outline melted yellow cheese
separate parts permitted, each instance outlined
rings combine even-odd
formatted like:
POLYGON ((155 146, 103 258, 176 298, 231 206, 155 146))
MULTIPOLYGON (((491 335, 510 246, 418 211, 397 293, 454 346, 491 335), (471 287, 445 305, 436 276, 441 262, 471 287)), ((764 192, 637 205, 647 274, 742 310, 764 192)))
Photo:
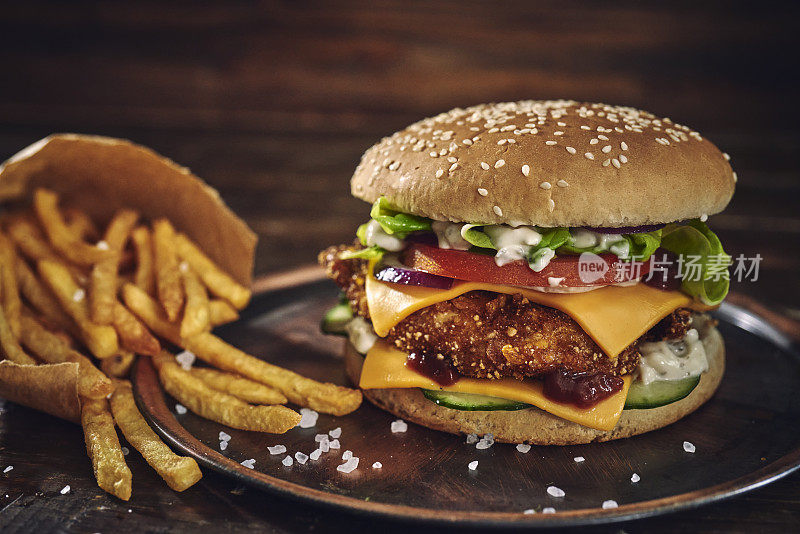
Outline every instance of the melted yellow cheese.
POLYGON ((572 405, 552 401, 544 396, 542 382, 537 380, 491 379, 460 378, 455 384, 443 387, 426 377, 406 367, 406 355, 380 339, 368 352, 362 369, 359 386, 363 389, 390 388, 421 388, 453 392, 477 394, 503 398, 530 404, 561 418, 589 427, 601 430, 613 430, 622 412, 631 380, 630 376, 623 377, 624 385, 621 391, 588 409, 582 409, 572 405))
POLYGON ((470 291, 483 290, 507 294, 520 293, 530 301, 560 310, 573 318, 610 358, 614 358, 662 319, 679 307, 694 307, 692 300, 682 292, 660 290, 641 283, 626 287, 610 286, 582 293, 544 293, 519 287, 484 283, 456 281, 450 290, 445 290, 383 282, 375 279, 370 270, 365 286, 368 306, 375 333, 384 338, 392 328, 406 317, 419 310, 437 303, 449 300, 470 291))

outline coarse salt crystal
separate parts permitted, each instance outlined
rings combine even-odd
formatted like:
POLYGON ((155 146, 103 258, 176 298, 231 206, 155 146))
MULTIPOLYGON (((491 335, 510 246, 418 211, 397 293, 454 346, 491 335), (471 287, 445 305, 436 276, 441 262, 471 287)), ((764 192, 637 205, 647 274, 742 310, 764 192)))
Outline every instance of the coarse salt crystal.
POLYGON ((183 351, 178 354, 175 357, 176 362, 186 371, 190 370, 196 359, 196 356, 192 352, 188 351, 183 351))
POLYGON ((109 245, 105 240, 101 240, 96 243, 96 247, 97 249, 106 251, 110 249, 109 245))
POLYGON ((580 463, 585 461, 585 458, 582 456, 578 456, 573 458, 576 463, 580 463))
POLYGON ((7 473, 13 470, 14 468, 14 466, 12 465, 8 465, 3 471, 3 473, 7 473))
POLYGON ((348 450, 345 450, 342 455, 342 459, 344 460, 348 460, 353 457, 353 455, 352 451, 348 450))
POLYGON ((295 458, 299 464, 305 464, 309 458, 309 455, 307 455, 299 451, 295 453, 295 458))
POLYGON ((268 450, 271 455, 276 455, 281 454, 287 451, 287 449, 285 445, 274 445, 276 446, 271 446, 267 447, 268 450))
POLYGON ((382 463, 377 461, 373 463, 372 468, 375 469, 381 469, 382 467, 382 463))
POLYGON ((186 261, 182 261, 179 265, 179 270, 183 273, 188 273, 189 269, 189 265, 186 261))
POLYGON ((548 494, 553 497, 560 498, 561 498, 565 496, 565 492, 561 489, 555 486, 548 486, 547 491, 548 494))
POLYGON ((287 467, 292 466, 294 462, 293 458, 289 455, 286 455, 282 461, 282 464, 287 467))
POLYGON ((400 419, 391 422, 390 428, 392 433, 401 433, 406 432, 408 427, 406 422, 400 419))
POLYGON ((63 495, 64 495, 70 492, 71 488, 70 485, 66 485, 65 487, 60 490, 60 494, 63 495))
POLYGON ((544 514, 552 514, 556 513, 556 512, 555 508, 551 507, 547 507, 542 510, 543 515, 544 514))
POLYGON ((616 501, 612 500, 607 500, 602 503, 602 508, 605 509, 613 509, 618 507, 618 503, 616 501))
POLYGON ((86 294, 84 289, 79 288, 73 293, 72 300, 75 302, 80 302, 84 300, 86 294))
POLYGON ((527 515, 531 515, 536 513, 537 512, 533 509, 527 509, 523 511, 523 514, 527 515))
POLYGON ((130 452, 129 448, 124 446, 122 448, 121 446, 121 451, 124 456, 127 456, 130 452))
POLYGON ((324 441, 320 442, 319 447, 321 451, 326 453, 329 452, 329 451, 331 447, 330 443, 331 443, 328 439, 324 441))
POLYGON ((345 473, 349 473, 353 471, 357 468, 359 461, 359 457, 352 457, 342 464, 337 466, 337 471, 345 473))
POLYGON ((527 444, 517 444, 515 449, 519 452, 524 453, 528 453, 531 449, 531 445, 527 444))
POLYGON ((684 440, 683 444, 683 448, 685 452, 689 453, 693 453, 697 450, 696 449, 695 445, 690 442, 684 440))
POLYGON ((636 483, 640 481, 641 479, 641 478, 637 473, 633 473, 633 474, 631 477, 631 481, 632 483, 636 483))
POLYGON ((186 413, 187 413, 187 408, 179 403, 175 405, 175 410, 177 414, 182 415, 186 413))
POLYGON ((220 441, 219 443, 219 447, 221 451, 223 451, 227 449, 229 442, 227 441, 220 441))
POLYGON ((301 428, 310 428, 315 426, 319 415, 316 411, 306 408, 302 408, 300 411, 301 415, 301 419, 298 425, 301 428))
POLYGON ((248 468, 253 469, 255 464, 256 460, 251 458, 252 459, 245 460, 241 462, 241 465, 248 468))
POLYGON ((315 437, 315 442, 320 442, 327 441, 330 439, 329 438, 328 434, 317 434, 315 437))
POLYGON ((471 433, 466 436, 466 443, 469 444, 473 444, 477 442, 479 438, 478 438, 477 434, 473 433, 471 433))
POLYGON ((231 436, 225 432, 224 431, 220 431, 218 437, 219 440, 222 441, 229 441, 231 440, 231 436))
POLYGON ((329 445, 330 449, 340 449, 340 443, 338 439, 333 439, 335 440, 330 441, 328 445, 329 445))
POLYGON ((309 456, 311 460, 315 461, 319 459, 323 451, 322 450, 318 448, 311 452, 309 456))
POLYGON ((479 462, 476 460, 471 462, 468 465, 469 470, 473 470, 472 471, 476 470, 479 462))
POLYGON ((336 439, 340 437, 342 432, 341 426, 329 431, 329 433, 330 437, 336 439))

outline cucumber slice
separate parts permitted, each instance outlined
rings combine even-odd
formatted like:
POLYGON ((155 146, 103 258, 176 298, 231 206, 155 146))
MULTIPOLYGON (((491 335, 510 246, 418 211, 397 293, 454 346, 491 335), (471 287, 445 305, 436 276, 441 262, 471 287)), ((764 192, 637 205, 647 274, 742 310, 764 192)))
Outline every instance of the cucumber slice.
POLYGON ((353 312, 347 302, 341 302, 326 312, 320 324, 320 328, 323 333, 336 335, 347 336, 344 326, 353 319, 353 312))
POLYGON ((523 409, 530 407, 530 404, 520 402, 496 397, 474 394, 450 392, 435 390, 421 389, 422 392, 426 398, 437 404, 448 408, 466 411, 487 411, 502 410, 511 411, 523 409))
POLYGON ((700 381, 700 375, 673 381, 655 381, 645 386, 641 381, 635 381, 629 389, 624 409, 649 409, 664 406, 685 398, 693 391, 700 381))

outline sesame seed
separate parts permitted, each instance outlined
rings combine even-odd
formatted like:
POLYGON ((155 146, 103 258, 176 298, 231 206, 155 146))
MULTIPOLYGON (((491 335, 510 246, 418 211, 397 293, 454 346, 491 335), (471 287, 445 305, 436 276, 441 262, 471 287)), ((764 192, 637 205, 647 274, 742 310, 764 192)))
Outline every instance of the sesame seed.
POLYGON ((485 197, 488 196, 488 190, 484 188, 478 188, 477 191, 480 195, 485 197))
POLYGON ((601 151, 606 154, 610 152, 612 148, 612 146, 611 145, 607 145, 603 147, 602 147, 601 151))
POLYGON ((553 140, 549 140, 545 142, 546 145, 551 146, 558 144, 556 143, 558 142, 553 140))
POLYGON ((462 142, 464 145, 472 145, 473 143, 474 142, 470 139, 466 139, 462 140, 462 142))
POLYGON ((458 163, 454 163, 450 166, 449 171, 450 172, 452 172, 458 168, 458 163))
POLYGON ((562 131, 555 131, 553 134, 553 135, 558 136, 560 136, 564 134, 564 132, 562 131))
POLYGON ((442 169, 438 169, 435 174, 436 178, 439 178, 443 176, 444 172, 442 169))
POLYGON ((485 170, 489 170, 490 168, 490 167, 487 163, 483 162, 480 163, 481 168, 485 170))
POLYGON ((557 185, 560 187, 564 188, 569 186, 568 182, 562 179, 560 179, 557 181, 557 185))
POLYGON ((524 176, 528 177, 530 173, 530 169, 529 165, 526 164, 521 167, 521 171, 524 176))
POLYGON ((738 176, 736 172, 733 172, 732 174, 734 182, 737 183, 738 181, 738 176))
POLYGON ((566 150, 571 154, 576 154, 577 150, 574 147, 568 146, 567 145, 566 150))
POLYGON ((457 162, 458 161, 456 157, 452 156, 449 156, 447 159, 448 162, 453 163, 457 162))
POLYGON ((488 130, 488 133, 495 133, 499 132, 499 128, 498 128, 495 127, 488 130))
POLYGON ((583 130, 590 130, 591 128, 589 126, 585 125, 581 125, 580 128, 583 130))
POLYGON ((622 150, 626 151, 628 150, 628 146, 626 142, 624 142, 624 141, 620 143, 620 146, 622 150))
POLYGON ((610 159, 607 159, 603 161, 602 166, 606 167, 610 165, 611 161, 610 159))
POLYGON ((584 155, 587 159, 592 160, 594 160, 594 154, 590 152, 586 152, 584 155))
POLYGON ((620 162, 617 158, 613 158, 612 160, 612 164, 618 169, 622 168, 621 167, 621 163, 620 162))
POLYGON ((547 491, 547 492, 550 496, 558 498, 562 498, 565 496, 565 492, 561 489, 555 486, 548 486, 547 491))
POLYGON ((603 135, 597 135, 598 139, 605 141, 607 141, 610 139, 607 136, 603 135))
POLYGON ((551 197, 548 201, 549 210, 552 212, 554 210, 555 206, 555 202, 551 197))
POLYGON ((706 222, 708 219, 708 215, 706 214, 702 214, 700 218, 701 222, 706 222))
POLYGON ((504 145, 507 141, 506 139, 502 139, 497 142, 497 145, 504 145))
POLYGON ((565 127, 566 125, 566 123, 562 122, 557 122, 557 125, 561 127, 565 127))
POLYGON ((590 140, 590 145, 594 145, 600 142, 599 141, 597 138, 594 138, 590 140))
POLYGON ((730 159, 731 159, 729 154, 727 153, 723 153, 723 157, 724 157, 726 161, 730 161, 730 159))
POLYGON ((493 210, 498 216, 502 216, 503 214, 503 213, 500 207, 496 205, 494 207, 493 205, 493 210))
POLYGON ((495 163, 494 168, 500 168, 505 165, 505 161, 504 159, 500 159, 495 163))
POLYGON ((540 188, 547 190, 551 189, 551 185, 550 182, 545 181, 540 183, 540 188))
POLYGON ((623 163, 627 163, 628 161, 628 157, 623 154, 619 156, 619 160, 623 163))
POLYGON ((438 153, 436 151, 432 151, 429 153, 430 157, 432 157, 434 158, 438 157, 438 153))

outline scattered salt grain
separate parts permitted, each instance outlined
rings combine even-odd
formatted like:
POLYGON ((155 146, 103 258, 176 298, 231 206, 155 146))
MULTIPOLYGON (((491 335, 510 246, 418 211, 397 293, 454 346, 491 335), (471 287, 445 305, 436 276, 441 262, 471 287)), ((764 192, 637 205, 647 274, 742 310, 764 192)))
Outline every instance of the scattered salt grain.
POLYGON ((70 492, 71 488, 70 485, 66 485, 65 487, 60 490, 60 494, 63 495, 64 495, 70 492))
POLYGON ((531 445, 527 444, 517 444, 515 449, 519 452, 524 453, 528 453, 531 449, 531 445))
POLYGON ((253 469, 255 464, 256 460, 251 458, 252 459, 245 460, 241 462, 241 465, 248 468, 253 469))
POLYGON ((528 510, 524 510, 523 514, 527 515, 531 515, 536 513, 537 512, 533 509, 526 509, 528 510))
POLYGON ((227 449, 229 442, 227 441, 220 441, 219 446, 220 450, 223 451, 227 449))
POLYGON ((108 242, 101 240, 96 243, 96 247, 97 249, 106 251, 110 249, 108 242))
POLYGON ((552 514, 556 513, 556 512, 555 508, 551 507, 547 507, 542 510, 543 515, 544 514, 552 514))
POLYGON ((490 448, 494 443, 494 439, 493 434, 487 432, 476 444, 476 449, 482 450, 490 448))
POLYGON ((300 411, 301 415, 301 419, 298 425, 301 428, 310 428, 315 426, 319 415, 316 411, 306 408, 302 408, 300 411))
POLYGON ((561 489, 555 486, 548 486, 547 491, 548 494, 553 497, 560 498, 561 498, 565 496, 565 492, 561 489))
POLYGON ((613 509, 618 507, 618 503, 616 501, 612 500, 607 500, 602 503, 602 508, 605 509, 613 509))
POLYGON ((276 455, 281 454, 287 451, 287 450, 286 446, 282 445, 277 445, 273 446, 267 447, 268 450, 271 455, 276 455))
POLYGON ((382 467, 382 463, 377 461, 373 463, 372 468, 375 469, 381 469, 382 467))
POLYGON ((86 294, 84 290, 80 288, 73 293, 72 300, 75 302, 80 302, 84 300, 86 294))
POLYGON ((175 357, 176 362, 180 365, 183 370, 189 371, 194 363, 196 359, 195 355, 189 351, 183 351, 178 354, 175 357))
POLYGON ((129 448, 124 446, 122 448, 121 446, 121 451, 124 456, 127 456, 130 452, 129 448))
POLYGON ((177 414, 182 415, 186 413, 187 413, 187 408, 181 404, 180 405, 179 403, 175 405, 175 410, 177 414))
POLYGON ((13 470, 14 468, 14 466, 12 465, 8 465, 3 471, 3 473, 7 473, 13 470))
POLYGON ((329 441, 329 436, 326 434, 317 434, 315 437, 315 442, 329 441))
POLYGON ((473 461, 468 464, 468 469, 473 471, 476 470, 478 465, 478 461, 473 461))
POLYGON ((330 438, 338 439, 341 435, 342 431, 341 426, 329 431, 330 438))
POLYGON ((574 462, 579 463, 586 461, 584 460, 586 459, 582 456, 576 456, 578 457, 574 457, 574 462))
POLYGON ((187 273, 189 270, 189 265, 186 261, 182 261, 179 265, 179 270, 183 273, 187 273))
POLYGON ((322 450, 318 448, 311 452, 309 456, 311 460, 315 461, 319 459, 323 451, 322 450))
POLYGON ((697 450, 696 449, 695 445, 690 442, 684 440, 683 444, 683 448, 685 452, 689 453, 693 453, 697 450))
POLYGON ((473 444, 477 442, 479 438, 478 438, 477 434, 473 433, 471 433, 466 436, 466 443, 469 444, 473 444))
POLYGON ((320 443, 319 448, 321 451, 326 453, 330 451, 331 445, 330 446, 330 441, 326 440, 321 442, 320 443))
POLYGON ((307 455, 299 451, 295 453, 295 458, 299 464, 305 464, 309 458, 309 455, 307 455))
POLYGON ((344 460, 348 460, 353 457, 353 455, 352 451, 348 450, 345 450, 342 455, 342 459, 344 460))
POLYGON ((225 432, 224 431, 220 431, 218 437, 219 440, 222 441, 229 441, 231 440, 231 436, 225 432))
POLYGON ((336 467, 338 471, 345 473, 349 473, 353 471, 357 468, 359 461, 359 457, 352 457, 342 464, 336 467))
POLYGON ((340 443, 338 439, 335 439, 331 441, 330 440, 329 445, 330 449, 340 449, 340 443))
POLYGON ((390 426, 392 433, 402 433, 406 432, 408 427, 406 422, 401 419, 399 419, 392 422, 390 426))
POLYGON ((638 483, 641 479, 641 477, 636 473, 634 473, 631 477, 631 482, 634 483, 638 483))
POLYGON ((288 455, 282 460, 282 464, 287 467, 292 466, 294 462, 292 457, 288 455))

